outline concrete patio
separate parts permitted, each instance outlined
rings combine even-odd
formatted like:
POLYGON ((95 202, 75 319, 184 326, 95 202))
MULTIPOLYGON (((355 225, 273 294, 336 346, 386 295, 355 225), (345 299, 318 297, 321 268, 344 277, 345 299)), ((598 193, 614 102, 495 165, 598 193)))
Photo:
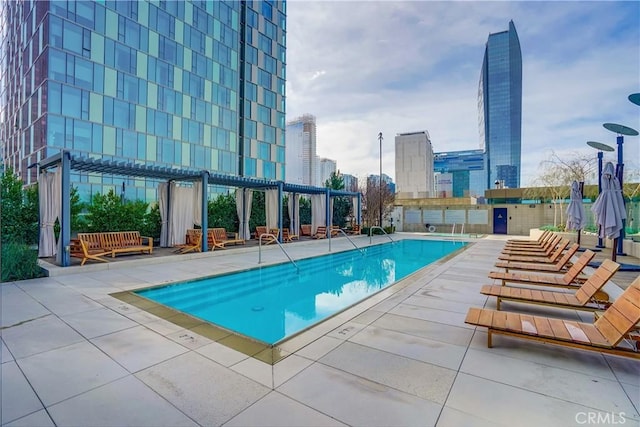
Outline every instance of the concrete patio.
MULTIPOLYGON (((640 361, 499 336, 495 336, 493 348, 486 348, 487 331, 463 323, 468 307, 495 307, 495 301, 479 293, 508 236, 489 236, 475 240, 454 256, 434 264, 282 345, 281 350, 286 357, 272 366, 196 332, 196 328, 183 327, 117 299, 108 294, 258 266, 256 246, 201 254, 152 258, 51 270, 52 277, 1 284, 1 426, 496 426, 640 425, 640 361)), ((589 313, 504 303, 504 309, 589 321, 594 317, 589 313)), ((294 259, 328 253, 328 240, 297 243, 285 246, 294 259)), ((263 248, 263 264, 282 262, 286 259, 277 246, 263 248)), ((347 238, 331 239, 332 251, 353 249, 347 238)), ((368 236, 354 238, 359 247, 369 244, 368 236)), ((616 284, 610 281, 606 289, 616 295, 616 284)), ((428 237, 399 233, 393 238, 428 237)), ((387 237, 375 237, 373 243, 382 243, 387 237)))

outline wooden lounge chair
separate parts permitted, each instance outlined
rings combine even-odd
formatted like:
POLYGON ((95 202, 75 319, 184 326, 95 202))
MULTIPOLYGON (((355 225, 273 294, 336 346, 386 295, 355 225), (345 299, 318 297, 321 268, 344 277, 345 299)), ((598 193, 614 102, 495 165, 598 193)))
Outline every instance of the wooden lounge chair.
POLYGON ((535 255, 531 253, 528 255, 511 255, 501 254, 498 258, 504 261, 532 262, 541 262, 551 264, 555 263, 560 258, 561 258, 564 251, 570 243, 568 239, 562 239, 562 240, 551 254, 552 255, 547 256, 543 254, 539 255, 535 255))
POLYGON ((235 233, 234 237, 229 237, 229 236, 225 228, 212 228, 213 232, 215 241, 216 248, 217 247, 225 248, 224 247, 229 244, 245 244, 245 241, 243 239, 239 239, 235 233))
POLYGON ((282 231, 282 241, 285 243, 291 242, 295 239, 299 239, 299 236, 295 234, 290 234, 289 229, 285 228, 282 231))
POLYGON ((541 246, 531 247, 519 247, 515 248, 511 247, 503 248, 501 254, 526 255, 530 254, 535 256, 542 255, 550 256, 556 248, 558 244, 560 244, 562 237, 558 236, 554 236, 549 240, 545 244, 541 246))
POLYGON ((535 245, 539 245, 544 242, 546 238, 548 238, 549 235, 554 234, 549 230, 544 230, 542 234, 536 239, 511 239, 507 240, 506 244, 522 244, 527 245, 531 244, 535 245))
POLYGON ((565 272, 572 266, 571 260, 574 254, 576 254, 580 246, 579 244, 575 243, 565 251, 562 257, 555 263, 528 262, 506 261, 499 261, 494 265, 499 268, 504 268, 507 272, 510 270, 519 270, 532 271, 556 273, 565 272))
POLYGON ((538 239, 534 240, 524 240, 510 239, 505 243, 505 247, 526 247, 530 246, 535 247, 539 247, 543 246, 545 242, 554 236, 552 232, 546 229, 539 237, 538 239))
MULTIPOLYGON (((573 293, 546 291, 517 287, 494 285, 484 285, 480 292, 485 295, 497 297, 496 309, 500 310, 501 301, 514 301, 520 303, 538 304, 562 308, 586 310, 592 311, 605 309, 609 306, 608 295, 601 290, 621 266, 610 260, 605 260, 589 279, 573 293)), ((537 285, 541 283, 530 283, 537 285)))
POLYGON ((351 229, 345 230, 346 233, 352 235, 357 235, 361 234, 361 225, 359 224, 354 224, 351 229))
POLYGON ((209 228, 207 231, 207 240, 208 250, 211 251, 215 250, 217 248, 221 249, 225 249, 224 245, 220 243, 217 242, 216 238, 216 234, 214 230, 215 229, 209 228))
POLYGON ((112 254, 110 250, 105 250, 99 247, 90 248, 88 244, 84 240, 80 239, 72 239, 70 242, 70 257, 82 258, 81 265, 82 266, 89 260, 104 262, 108 262, 108 260, 101 257, 112 254))
POLYGON ((575 287, 588 279, 580 274, 589 263, 593 259, 595 255, 594 251, 586 250, 571 267, 561 276, 550 274, 534 274, 493 271, 489 273, 489 278, 496 280, 500 280, 503 287, 507 282, 529 284, 548 286, 562 287, 566 288, 575 287))
POLYGON ((322 239, 327 237, 327 227, 325 226, 318 226, 316 232, 312 237, 312 238, 317 239, 322 239))
POLYGON ((256 226, 255 231, 255 237, 258 241, 260 237, 260 236, 264 234, 269 234, 269 231, 267 227, 265 226, 256 226))
POLYGON ((303 224, 301 225, 300 226, 300 235, 303 236, 311 236, 311 225, 309 224, 303 224))
POLYGON ((598 318, 594 323, 585 323, 558 319, 541 316, 536 316, 478 308, 470 308, 465 319, 465 323, 477 326, 486 327, 488 332, 487 346, 492 348, 492 334, 498 334, 587 350, 601 352, 640 359, 640 354, 636 345, 632 344, 628 347, 619 346, 620 342, 628 336, 629 332, 637 328, 637 324, 640 320, 640 276, 598 318))
POLYGON ((174 252, 178 252, 182 254, 192 252, 201 252, 202 248, 202 230, 196 229, 188 230, 187 238, 187 242, 184 244, 176 245, 177 250, 174 252))

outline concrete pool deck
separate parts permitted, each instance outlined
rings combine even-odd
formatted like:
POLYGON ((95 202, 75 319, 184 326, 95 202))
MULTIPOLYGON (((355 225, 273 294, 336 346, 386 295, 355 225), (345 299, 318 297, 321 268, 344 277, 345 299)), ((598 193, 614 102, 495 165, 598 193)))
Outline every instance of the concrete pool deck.
MULTIPOLYGON (((414 276, 306 332, 282 346, 286 356, 273 366, 200 333, 192 324, 176 324, 113 297, 109 294, 257 266, 257 247, 200 254, 88 265, 52 271, 53 277, 1 284, 1 426, 336 426, 349 425, 410 426, 562 426, 591 424, 640 425, 640 361, 499 336, 494 338, 494 348, 486 348, 486 330, 463 323, 468 307, 495 307, 495 301, 479 293, 508 236, 486 236, 450 258, 431 265, 414 276)), ((296 243, 285 247, 294 259, 328 253, 328 240, 296 243)), ((511 304, 504 309, 591 321, 593 314, 511 304)), ((263 248, 263 264, 286 260, 277 246, 263 248)), ((331 239, 333 252, 353 248, 345 238, 331 239)), ((354 238, 359 247, 369 243, 368 236, 354 238)), ((385 242, 386 237, 374 237, 373 243, 385 242)))

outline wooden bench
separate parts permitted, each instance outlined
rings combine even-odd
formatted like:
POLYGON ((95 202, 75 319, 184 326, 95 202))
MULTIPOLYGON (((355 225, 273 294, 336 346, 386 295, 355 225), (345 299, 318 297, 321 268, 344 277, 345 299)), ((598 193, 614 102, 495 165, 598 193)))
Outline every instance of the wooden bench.
POLYGON ((78 233, 78 239, 85 243, 89 252, 103 251, 106 254, 110 254, 112 258, 121 253, 135 253, 135 252, 152 254, 153 250, 153 239, 150 237, 141 236, 138 231, 125 231, 121 232, 78 233))

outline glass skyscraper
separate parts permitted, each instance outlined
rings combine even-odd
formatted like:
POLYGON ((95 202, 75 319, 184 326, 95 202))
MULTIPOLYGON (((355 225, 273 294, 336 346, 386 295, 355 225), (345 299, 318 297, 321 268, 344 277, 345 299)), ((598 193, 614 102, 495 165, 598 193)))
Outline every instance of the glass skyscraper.
MULTIPOLYGON (((19 172, 25 184, 36 183, 36 169, 27 167, 64 149, 77 156, 167 167, 207 170, 218 173, 272 179, 284 179, 285 149, 285 114, 286 14, 284 1, 25 1, 4 1, 0 5, 0 132, 3 165, 19 172)), ((128 179, 84 172, 72 174, 72 183, 84 195, 125 187, 128 199, 156 200, 155 183, 142 178, 128 179)))
POLYGON ((494 188, 496 182, 510 188, 520 188, 521 160, 522 79, 522 58, 519 40, 513 21, 509 21, 509 30, 500 33, 490 34, 486 46, 479 84, 478 97, 480 143, 485 152, 486 188, 494 188))

